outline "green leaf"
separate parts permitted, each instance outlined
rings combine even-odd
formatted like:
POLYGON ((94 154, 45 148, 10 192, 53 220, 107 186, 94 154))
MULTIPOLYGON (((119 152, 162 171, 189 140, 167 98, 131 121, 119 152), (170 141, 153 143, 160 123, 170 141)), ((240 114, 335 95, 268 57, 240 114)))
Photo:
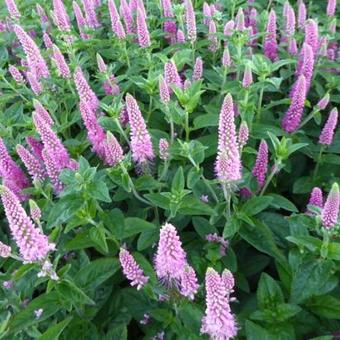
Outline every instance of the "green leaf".
POLYGON ((340 260, 340 244, 335 242, 330 242, 328 246, 328 253, 327 258, 334 260, 340 260))
POLYGON ((271 277, 267 273, 262 273, 258 284, 257 295, 258 306, 262 309, 268 308, 271 309, 271 307, 275 306, 284 302, 284 297, 281 289, 277 282, 271 277))
POLYGON ((273 199, 272 197, 268 196, 263 196, 259 197, 254 197, 250 199, 243 205, 242 210, 243 212, 249 216, 254 216, 256 215, 267 208, 271 203, 273 199))
POLYGON ((108 247, 106 239, 105 230, 105 228, 101 225, 100 225, 96 227, 92 227, 90 230, 90 238, 100 249, 102 251, 106 253, 108 252, 108 247))
POLYGON ((314 297, 308 304, 308 308, 314 313, 329 320, 331 319, 335 319, 340 320, 340 300, 332 296, 328 295, 324 296, 322 296, 314 297))
POLYGON ((39 340, 58 340, 60 335, 70 322, 72 320, 72 316, 54 325, 49 327, 39 338, 39 340))
POLYGON ((277 340, 277 336, 271 334, 264 328, 251 321, 247 320, 246 319, 245 325, 246 335, 246 339, 249 340, 277 340))
POLYGON ((7 335, 15 333, 28 328, 42 321, 47 319, 51 316, 58 312, 62 307, 62 300, 56 292, 51 292, 47 294, 42 294, 37 297, 31 301, 25 309, 16 314, 10 322, 8 326, 9 332, 7 335), (39 319, 35 319, 34 311, 41 308, 43 312, 39 319))
POLYGON ((69 280, 63 279, 56 287, 58 293, 60 298, 74 306, 79 307, 79 305, 83 305, 86 304, 91 305, 95 305, 95 302, 91 299, 78 287, 72 282, 69 280))
POLYGON ((129 217, 125 219, 125 223, 124 238, 130 237, 145 231, 152 231, 156 230, 156 226, 153 224, 142 219, 134 217, 129 217))
POLYGON ((216 114, 209 114, 210 113, 206 114, 200 115, 194 119, 194 129, 198 129, 206 127, 217 126, 218 126, 218 115, 216 114))
POLYGON ((96 260, 92 261, 81 268, 75 276, 74 278, 75 284, 87 290, 93 290, 109 278, 116 273, 119 268, 119 261, 115 258, 101 258, 96 260))
POLYGON ((286 198, 278 194, 270 194, 266 196, 269 196, 273 198, 273 199, 270 205, 276 208, 281 209, 279 208, 284 209, 288 211, 294 212, 298 212, 298 210, 296 206, 286 198))
POLYGON ((313 252, 320 251, 322 246, 322 241, 319 239, 315 238, 311 236, 306 236, 300 235, 302 236, 289 236, 286 238, 288 241, 293 243, 300 247, 305 247, 311 251, 313 252))
POLYGON ((209 222, 209 221, 202 217, 193 217, 192 220, 194 228, 198 235, 204 240, 205 240, 206 235, 210 234, 217 233, 217 229, 212 225, 209 222))
POLYGON ((144 197, 150 201, 150 202, 159 207, 166 210, 169 209, 170 203, 170 199, 161 194, 155 193, 151 193, 153 194, 145 194, 144 197))
POLYGON ((146 230, 141 233, 138 239, 137 244, 137 250, 140 251, 144 250, 153 245, 157 241, 159 234, 159 232, 156 228, 151 230, 146 230))
POLYGON ((178 212, 184 215, 214 215, 215 211, 208 205, 193 197, 187 196, 182 201, 178 212))
POLYGON ((185 182, 184 174, 183 172, 183 168, 181 167, 179 167, 173 179, 171 189, 172 192, 182 192, 184 188, 185 182))
POLYGON ((73 239, 66 243, 65 249, 69 251, 72 250, 76 250, 88 248, 93 247, 95 244, 92 240, 90 236, 90 230, 85 230, 75 235, 77 236, 75 236, 73 239))
POLYGON ((110 201, 111 203, 111 199, 109 195, 109 191, 106 184, 102 181, 99 180, 99 181, 92 182, 88 187, 88 192, 91 197, 97 200, 109 203, 110 201))

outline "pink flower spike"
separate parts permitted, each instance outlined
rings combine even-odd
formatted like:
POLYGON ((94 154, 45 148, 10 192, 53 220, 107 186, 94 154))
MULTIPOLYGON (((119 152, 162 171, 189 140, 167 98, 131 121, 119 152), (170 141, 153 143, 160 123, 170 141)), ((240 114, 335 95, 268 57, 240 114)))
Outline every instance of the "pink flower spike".
POLYGON ((181 276, 180 281, 180 292, 183 296, 187 297, 191 300, 194 300, 194 297, 198 290, 199 286, 196 274, 194 270, 191 266, 187 265, 186 265, 181 276))
POLYGON ((333 141, 334 133, 337 125, 338 119, 338 112, 337 108, 333 108, 329 115, 328 119, 320 135, 319 140, 319 144, 326 145, 331 145, 333 141))
POLYGON ((240 125, 238 137, 238 143, 241 150, 246 144, 248 140, 249 136, 249 131, 248 126, 246 122, 247 121, 242 121, 241 125, 240 125))
POLYGON ((28 82, 30 85, 31 89, 36 96, 39 96, 42 92, 43 91, 41 83, 39 81, 33 73, 29 72, 28 71, 26 75, 27 77, 28 82))
POLYGON ((209 4, 205 2, 203 4, 203 24, 209 26, 210 20, 212 16, 211 10, 209 4))
POLYGON ((303 1, 300 1, 298 8, 298 26, 301 30, 302 29, 304 28, 307 15, 307 12, 306 7, 303 1))
POLYGON ((62 0, 53 0, 53 11, 55 22, 55 23, 60 31, 65 32, 69 32, 71 31, 70 20, 62 0))
POLYGON ((137 24, 137 34, 139 45, 142 48, 146 48, 151 46, 150 36, 147 25, 145 16, 143 14, 140 8, 137 8, 137 20, 136 18, 137 24))
POLYGON ((218 273, 212 268, 208 268, 205 276, 206 296, 206 304, 207 306, 205 314, 202 320, 201 333, 209 335, 212 339, 230 339, 236 336, 238 329, 235 317, 232 313, 229 304, 226 287, 218 273))
POLYGON ((291 38, 290 40, 289 38, 288 47, 288 53, 289 53, 293 56, 297 55, 298 52, 296 39, 295 38, 291 38))
POLYGON ((35 157, 41 161, 43 160, 42 155, 42 151, 44 147, 42 143, 33 137, 32 136, 28 136, 27 138, 26 136, 26 141, 32 153, 35 157))
MULTIPOLYGON (((317 187, 314 187, 310 195, 310 196, 309 200, 308 205, 312 205, 321 208, 323 208, 323 194, 321 189, 317 187)), ((310 214, 311 213, 307 208, 307 212, 310 214)))
POLYGON ((302 116, 304 108, 306 96, 306 81, 305 77, 301 74, 294 85, 294 90, 292 94, 291 104, 282 121, 281 125, 284 130, 289 133, 296 131, 301 121, 302 116))
POLYGON ((196 21, 194 9, 191 0, 185 0, 185 18, 187 31, 187 35, 188 39, 192 44, 196 41, 197 37, 196 25, 196 21))
POLYGON ((140 290, 147 282, 149 278, 144 275, 143 271, 137 263, 133 257, 126 249, 122 248, 120 248, 119 259, 124 274, 130 282, 131 286, 137 286, 137 290, 140 290))
POLYGON ((5 186, 0 186, 0 193, 5 212, 13 238, 18 246, 21 254, 25 262, 30 263, 44 260, 47 256, 49 252, 55 250, 55 245, 49 242, 47 237, 41 233, 40 229, 35 226, 30 218, 22 207, 17 197, 5 186))
POLYGON ((293 36, 295 32, 295 28, 296 22, 295 14, 294 10, 290 4, 288 3, 286 20, 285 25, 285 34, 287 37, 291 37, 293 36))
POLYGON ((233 274, 227 269, 224 269, 221 276, 221 279, 224 285, 228 295, 234 291, 235 281, 233 274))
POLYGON ((15 0, 5 0, 5 1, 9 15, 11 19, 17 20, 21 17, 21 13, 19 11, 15 2, 15 0))
POLYGON ((237 181, 242 178, 241 169, 241 163, 236 136, 236 131, 234 119, 234 110, 233 99, 229 93, 225 98, 220 112, 219 121, 219 128, 218 153, 215 166, 215 169, 218 179, 223 182, 237 181))
POLYGON ((243 8, 239 8, 237 13, 235 21, 236 21, 235 28, 236 30, 241 32, 245 30, 245 22, 244 13, 242 9, 243 8))
POLYGON ((177 42, 178 44, 182 44, 185 43, 185 36, 182 30, 178 29, 177 32, 176 36, 177 42))
POLYGON ((8 69, 13 79, 19 84, 24 84, 25 82, 25 81, 22 75, 18 69, 15 66, 11 65, 10 64, 9 69, 8 69))
POLYGON ((274 61, 278 59, 278 50, 276 34, 276 14, 274 10, 271 10, 270 14, 269 12, 268 20, 264 42, 264 52, 265 56, 269 58, 270 60, 274 61))
POLYGON ((333 227, 337 224, 339 209, 340 199, 339 192, 339 188, 337 183, 334 183, 323 207, 321 217, 322 224, 325 228, 329 229, 333 227))
POLYGON ((169 157, 169 143, 166 139, 162 138, 159 141, 159 155, 160 159, 164 160, 164 161, 168 159, 169 157))
POLYGON ((39 160, 26 149, 21 145, 17 145, 16 150, 18 154, 25 166, 33 181, 37 180, 39 181, 43 181, 46 177, 46 172, 44 167, 41 161, 39 160))
POLYGON ((96 56, 97 63, 99 71, 100 72, 104 74, 107 73, 108 69, 106 64, 105 63, 103 59, 99 53, 97 53, 96 56))
POLYGON ((155 157, 152 146, 151 137, 148 131, 143 117, 138 105, 136 101, 130 94, 126 94, 126 103, 129 119, 130 127, 131 149, 132 153, 132 157, 135 162, 139 164, 145 163, 148 161, 152 161, 155 157))
POLYGON ((112 167, 116 166, 119 163, 123 160, 123 151, 118 141, 112 133, 108 131, 106 135, 105 160, 108 165, 112 167))
POLYGON ((43 25, 44 25, 48 24, 48 28, 49 26, 49 19, 44 9, 40 4, 36 4, 36 10, 40 18, 42 26, 43 25))
POLYGON ((133 33, 134 31, 134 21, 132 13, 128 4, 126 0, 121 0, 120 5, 120 13, 123 19, 127 34, 128 33, 133 33))
POLYGON ((311 46, 314 54, 315 55, 317 54, 319 43, 318 26, 315 20, 311 19, 310 19, 305 22, 304 30, 305 28, 305 43, 311 46))
POLYGON ((92 0, 82 0, 83 8, 84 8, 85 18, 86 22, 89 27, 94 29, 99 27, 101 26, 97 18, 97 17, 94 4, 92 0))
POLYGON ((57 195, 61 193, 64 187, 64 186, 59 177, 61 171, 61 167, 60 166, 56 161, 54 157, 50 154, 46 148, 44 148, 42 152, 42 155, 47 172, 48 176, 50 179, 54 189, 55 194, 57 194, 57 195))
POLYGON ((43 40, 45 47, 46 48, 48 49, 53 47, 53 43, 50 37, 47 32, 44 32, 43 36, 43 40))
POLYGON ((223 53, 222 60, 222 65, 225 67, 230 67, 231 65, 231 59, 229 50, 227 46, 226 46, 223 53))
POLYGON ((117 37, 117 38, 121 40, 125 39, 126 35, 122 24, 116 7, 114 0, 109 0, 108 3, 108 7, 110 15, 111 20, 111 24, 112 30, 117 37))
POLYGON ((44 121, 47 125, 52 126, 54 123, 53 119, 51 117, 48 112, 38 100, 34 99, 33 100, 33 104, 35 111, 44 121))
POLYGON ((252 72, 250 66, 247 64, 245 68, 242 84, 243 88, 248 89, 250 87, 253 82, 252 72))
MULTIPOLYGON (((306 80, 306 92, 308 92, 313 75, 314 69, 314 63, 315 59, 314 57, 314 53, 311 46, 306 43, 304 43, 298 60, 296 74, 297 76, 304 75, 304 76, 306 80)), ((293 86, 293 90, 291 93, 295 92, 294 91, 294 87, 293 86)))
POLYGON ((196 81, 201 79, 203 74, 203 61, 201 57, 197 57, 195 63, 192 78, 193 81, 196 81))
POLYGON ((318 110, 324 110, 327 106, 329 102, 330 98, 330 94, 329 93, 325 93, 327 94, 322 98, 320 100, 317 104, 316 107, 317 105, 318 110))
POLYGON ((184 87, 183 86, 182 81, 178 73, 177 68, 175 64, 171 59, 170 61, 166 62, 164 66, 164 77, 167 84, 170 89, 170 93, 172 93, 171 89, 171 85, 174 85, 180 88, 184 87))
POLYGON ((327 16, 333 17, 335 13, 336 9, 337 1, 335 0, 328 0, 327 9, 327 16))
POLYGON ((87 24, 84 16, 81 9, 76 1, 73 1, 72 4, 73 10, 76 20, 78 28, 81 38, 85 40, 89 38, 89 35, 85 33, 84 32, 84 28, 86 28, 87 24))
POLYGON ((227 22, 224 27, 224 35, 228 36, 232 36, 235 25, 235 22, 232 20, 231 20, 227 22))
POLYGON ((171 284, 171 280, 180 280, 186 265, 186 254, 182 247, 182 244, 179 237, 176 228, 172 225, 168 223, 162 226, 160 232, 160 237, 157 252, 155 258, 155 267, 156 273, 158 278, 165 281, 167 284, 171 284))
POLYGON ((268 147, 267 143, 263 140, 262 140, 259 147, 255 164, 252 171, 253 176, 257 178, 257 183, 258 181, 259 188, 262 188, 265 183, 266 176, 268 168, 268 147))
POLYGON ((215 20, 210 20, 209 27, 208 40, 210 41, 209 50, 214 53, 218 50, 218 40, 216 34, 216 25, 214 21, 215 20))
POLYGON ((96 111, 99 105, 99 101, 94 92, 93 92, 84 76, 84 75, 80 67, 78 66, 75 71, 74 75, 74 79, 78 93, 80 100, 82 100, 86 102, 90 106, 92 110, 96 111))
POLYGON ((8 258, 11 254, 11 250, 12 251, 10 246, 8 246, 5 244, 1 242, 0 243, 0 257, 4 258, 8 258))
POLYGON ((159 77, 159 90, 161 102, 164 104, 168 104, 170 101, 170 93, 169 88, 167 83, 161 74, 159 77))
POLYGON ((58 74, 65 79, 69 79, 71 76, 70 70, 67 64, 63 55, 59 49, 56 45, 53 45, 53 52, 52 57, 55 63, 57 70, 58 74))
POLYGON ((36 203, 36 202, 30 199, 29 202, 30 210, 30 214, 31 218, 35 221, 39 221, 41 218, 41 211, 39 207, 36 203))

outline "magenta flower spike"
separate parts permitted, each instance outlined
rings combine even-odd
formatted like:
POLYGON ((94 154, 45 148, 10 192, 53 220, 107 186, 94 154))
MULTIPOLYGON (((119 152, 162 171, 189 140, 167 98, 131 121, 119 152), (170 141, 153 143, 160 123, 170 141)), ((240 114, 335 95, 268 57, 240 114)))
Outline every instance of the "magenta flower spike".
POLYGON ((99 124, 96 117, 95 113, 86 101, 81 100, 79 106, 83 122, 87 130, 87 136, 89 140, 92 145, 92 149, 102 160, 106 160, 106 148, 105 146, 106 142, 106 138, 105 133, 103 129, 99 124))
POLYGON ((191 266, 187 265, 186 265, 181 276, 180 281, 180 292, 183 296, 187 297, 191 300, 194 300, 194 297, 198 290, 199 286, 196 274, 194 270, 191 266))
POLYGON ((288 44, 288 54, 289 52, 292 56, 296 56, 298 52, 297 43, 295 38, 290 38, 288 44))
POLYGON ((17 20, 21 17, 21 13, 19 11, 15 2, 15 0, 5 0, 6 5, 9 15, 11 19, 17 20))
POLYGON ((44 121, 47 125, 52 126, 54 123, 53 119, 51 117, 48 112, 38 100, 34 99, 33 100, 33 105, 35 110, 44 121))
POLYGON ((37 158, 21 145, 17 145, 16 150, 20 158, 24 164, 33 181, 35 180, 42 181, 46 178, 46 171, 41 161, 37 159, 37 158))
POLYGON ((211 9, 208 3, 204 2, 203 5, 203 24, 207 26, 209 26, 210 20, 212 16, 211 9))
POLYGON ((333 183, 331 190, 329 193, 323 208, 322 210, 321 217, 322 224, 325 228, 329 229, 333 227, 337 224, 339 209, 340 199, 339 192, 339 188, 337 183, 333 183))
POLYGON ((121 0, 120 5, 120 12, 121 16, 123 19, 127 34, 128 33, 133 33, 134 31, 134 21, 132 13, 130 8, 126 0, 121 0))
POLYGON ((260 189, 264 186, 266 178, 266 176, 268 168, 268 146, 264 139, 262 140, 259 147, 255 164, 252 171, 253 176, 256 177, 259 187, 260 189))
POLYGON ((243 88, 247 89, 251 86, 253 82, 253 78, 251 69, 249 65, 246 65, 243 78, 242 85, 243 88))
MULTIPOLYGON (((321 208, 323 208, 323 195, 322 190, 318 187, 314 187, 310 195, 310 196, 309 200, 308 205, 312 205, 321 208)), ((310 213, 312 212, 308 211, 308 210, 307 208, 307 212, 310 213)))
POLYGON ((45 48, 49 49, 53 47, 53 43, 50 37, 47 32, 44 32, 43 35, 43 40, 45 47, 45 48))
POLYGON ((27 138, 26 136, 26 141, 29 146, 30 150, 35 157, 41 161, 43 161, 42 155, 42 151, 44 147, 42 143, 33 137, 32 136, 28 136, 27 138))
POLYGON ((55 162, 61 169, 69 167, 71 160, 67 150, 59 139, 56 134, 51 128, 45 121, 43 117, 36 111, 33 114, 33 121, 36 128, 42 140, 44 147, 55 162))
POLYGON ((97 53, 96 56, 97 64, 99 71, 100 72, 104 74, 107 73, 108 69, 106 64, 105 62, 99 53, 97 53))
POLYGON ((0 257, 4 258, 8 258, 11 254, 12 249, 10 248, 12 247, 8 246, 5 244, 1 242, 0 243, 0 257))
POLYGON ((10 189, 5 186, 0 186, 0 194, 11 233, 20 251, 20 253, 25 262, 30 263, 44 260, 47 257, 49 252, 55 250, 55 245, 49 242, 47 237, 41 233, 40 229, 36 227, 21 205, 17 197, 10 189))
POLYGON ((174 85, 180 88, 184 87, 183 86, 182 81, 178 73, 177 68, 175 64, 171 59, 170 61, 166 62, 164 66, 164 78, 167 84, 170 89, 170 93, 172 93, 171 86, 172 85, 174 85))
POLYGON ((271 10, 268 17, 268 21, 266 30, 266 34, 264 40, 264 52, 265 56, 269 58, 270 60, 274 61, 278 59, 278 50, 276 32, 276 14, 274 10, 271 10))
POLYGON ((162 138, 159 141, 159 153, 160 159, 164 160, 164 161, 168 159, 169 157, 169 143, 166 139, 162 138))
POLYGON ((161 74, 159 77, 159 86, 160 98, 162 103, 167 105, 170 101, 170 91, 168 85, 166 81, 161 74))
POLYGON ((150 46, 151 45, 150 36, 147 25, 146 21, 146 17, 143 14, 140 8, 138 6, 137 11, 137 16, 136 20, 137 24, 137 34, 139 45, 142 48, 146 48, 150 46))
POLYGON ((246 122, 247 121, 242 121, 241 125, 240 125, 238 137, 238 143, 241 150, 246 144, 248 140, 249 136, 249 131, 248 126, 246 122))
POLYGON ((64 187, 64 186, 60 179, 59 178, 60 173, 62 169, 60 165, 56 162, 58 162, 52 154, 45 148, 44 148, 42 152, 42 155, 43 159, 47 172, 49 178, 53 186, 54 191, 57 195, 61 193, 64 187))
POLYGON ((218 50, 218 40, 216 34, 216 25, 214 21, 215 20, 210 20, 209 27, 208 40, 210 41, 209 50, 214 53, 218 50))
POLYGON ((76 20, 78 28, 81 38, 85 40, 89 38, 89 35, 85 33, 84 34, 84 30, 87 26, 86 20, 84 16, 80 7, 76 1, 73 1, 72 4, 73 10, 76 20))
POLYGON ((232 36, 234 30, 235 24, 236 23, 232 20, 231 20, 227 22, 224 27, 224 35, 228 36, 232 36))
POLYGON ((145 19, 147 18, 146 10, 144 4, 144 0, 137 0, 137 6, 136 11, 138 8, 142 11, 141 12, 145 19))
POLYGON ((229 50, 227 46, 226 46, 223 53, 222 58, 222 65, 225 67, 230 67, 231 65, 231 59, 229 50))
POLYGON ((8 69, 13 79, 19 84, 24 84, 25 82, 25 81, 21 73, 15 66, 11 65, 10 64, 9 69, 8 69))
POLYGON ((40 77, 45 77, 45 78, 49 77, 49 71, 46 63, 42 56, 38 47, 29 35, 23 30, 21 26, 17 25, 14 25, 14 31, 25 53, 30 71, 36 75, 36 78, 40 79, 40 77))
POLYGON ((294 90, 291 97, 291 102, 290 106, 283 119, 281 125, 284 130, 289 133, 296 131, 301 121, 302 116, 304 108, 304 105, 306 97, 306 78, 301 74, 294 85, 294 90))
POLYGON ((241 32, 245 30, 245 20, 244 13, 242 9, 243 8, 239 8, 236 16, 235 23, 235 28, 236 30, 241 32))
POLYGON ((84 75, 80 67, 78 66, 75 71, 74 74, 74 79, 78 93, 80 100, 84 100, 90 106, 93 111, 96 111, 99 105, 99 101, 94 92, 93 92, 84 76, 84 75))
POLYGON ((55 23, 58 28, 61 32, 69 32, 71 31, 70 20, 65 8, 64 4, 62 0, 53 0, 53 11, 55 23))
POLYGON ((298 27, 301 29, 305 28, 304 27, 307 16, 307 13, 306 6, 303 1, 300 1, 299 5, 298 6, 298 27))
POLYGON ((330 94, 328 93, 326 93, 324 97, 320 99, 321 100, 317 103, 316 107, 317 105, 318 110, 324 110, 327 106, 329 102, 330 98, 330 94))
POLYGON ((108 3, 108 7, 110 15, 111 20, 111 24, 112 30, 119 40, 125 39, 126 35, 122 24, 114 1, 113 0, 109 0, 108 3))
POLYGON ((39 81, 35 75, 31 72, 27 72, 27 74, 26 74, 28 82, 31 88, 31 89, 36 96, 39 96, 42 92, 43 91, 41 83, 39 81))
POLYGON ((163 12, 164 17, 169 18, 173 18, 174 16, 172 8, 172 5, 171 0, 161 0, 161 4, 163 12))
POLYGON ((41 218, 41 211, 39 207, 36 203, 36 202, 30 199, 29 202, 30 210, 30 214, 31 218, 35 221, 39 221, 41 218))
POLYGON ((295 34, 296 19, 294 10, 290 4, 288 4, 287 11, 287 13, 285 25, 285 34, 287 37, 291 37, 295 34))
POLYGON ((48 28, 49 26, 49 19, 44 9, 40 4, 36 4, 36 10, 40 18, 41 24, 44 25, 48 24, 48 28))
POLYGON ((197 57, 195 63, 193 72, 192 76, 192 80, 195 81, 200 80, 202 78, 203 72, 203 61, 201 57, 197 57))
POLYGON ((136 0, 130 0, 129 5, 131 13, 132 13, 136 12, 138 5, 138 1, 136 0))
POLYGON ((228 296, 234 291, 235 281, 233 274, 227 269, 224 269, 221 276, 222 283, 223 283, 225 288, 227 292, 227 296, 228 296))
POLYGON ((236 181, 242 178, 241 171, 241 163, 236 136, 236 131, 234 119, 234 110, 233 99, 229 93, 225 98, 220 112, 219 121, 219 128, 218 153, 215 166, 217 177, 221 182, 226 182, 236 181))
POLYGON ((167 223, 161 227, 160 233, 160 237, 158 245, 157 252, 155 256, 155 267, 156 273, 158 278, 164 281, 169 284, 171 280, 180 280, 186 265, 186 254, 182 247, 182 244, 178 235, 176 228, 171 224, 167 223))
POLYGON ((178 29, 177 31, 176 38, 178 44, 182 44, 185 43, 185 36, 182 30, 178 29))
POLYGON ((52 50, 53 48, 53 52, 52 57, 54 61, 55 65, 57 69, 58 75, 64 78, 64 79, 68 79, 71 77, 71 73, 67 63, 63 55, 59 49, 56 45, 53 45, 52 50))
POLYGON ((197 38, 196 21, 194 9, 191 0, 185 0, 185 17, 187 33, 187 37, 189 41, 193 44, 195 42, 197 38))
POLYGON ((255 8, 251 8, 249 16, 249 26, 251 29, 251 45, 254 46, 256 45, 257 41, 257 40, 254 36, 258 33, 257 24, 257 20, 258 14, 256 9, 255 8))
POLYGON ((106 135, 105 159, 106 163, 110 166, 113 167, 115 166, 123 160, 123 151, 118 141, 112 133, 108 131, 106 135))
POLYGON ((319 144, 326 145, 331 145, 333 141, 334 135, 338 120, 338 112, 337 108, 333 108, 330 113, 327 121, 324 127, 321 132, 321 133, 319 137, 319 144))
MULTIPOLYGON (((304 76, 306 80, 306 90, 308 93, 313 75, 314 69, 314 62, 315 60, 313 51, 311 46, 306 43, 304 43, 300 54, 297 66, 296 74, 297 76, 304 75, 304 76)), ((294 87, 292 92, 293 93, 294 91, 294 87)))
POLYGON ((99 27, 101 26, 97 18, 97 17, 94 4, 92 0, 82 0, 83 8, 84 8, 85 18, 86 22, 89 27, 94 29, 99 27))
MULTIPOLYGON (((168 33, 166 37, 171 43, 174 43, 175 41, 177 29, 176 22, 172 20, 170 21, 165 21, 163 25, 164 32, 168 33)), ((161 0, 161 5, 163 13, 164 18, 174 18, 174 13, 173 15, 171 0, 161 0)))
POLYGON ((130 94, 126 94, 126 103, 129 119, 132 157, 135 162, 139 164, 142 164, 153 160, 155 157, 152 146, 151 137, 147 129, 144 119, 137 103, 135 99, 130 94))
POLYGON ((316 55, 318 50, 319 44, 318 24, 317 23, 316 21, 312 19, 308 19, 305 23, 304 30, 305 28, 305 43, 311 46, 313 51, 314 55, 316 55))
POLYGON ((137 286, 137 290, 140 290, 147 282, 149 278, 145 276, 143 271, 137 263, 133 257, 126 249, 122 248, 120 248, 119 256, 119 260, 123 270, 124 275, 125 275, 130 282, 131 286, 137 286))
POLYGON ((208 268, 205 276, 206 296, 206 310, 205 315, 202 320, 201 333, 209 335, 211 339, 230 339, 236 336, 238 329, 235 317, 232 313, 229 304, 226 287, 218 273, 212 268, 208 268))
POLYGON ((335 13, 336 9, 337 1, 335 0, 328 0, 327 7, 327 16, 333 17, 335 13))
POLYGON ((21 191, 29 186, 29 181, 25 174, 22 170, 14 161, 9 154, 5 145, 2 139, 0 137, 0 176, 3 177, 4 184, 10 188, 18 197, 21 200, 25 200, 29 197, 21 192, 21 191))

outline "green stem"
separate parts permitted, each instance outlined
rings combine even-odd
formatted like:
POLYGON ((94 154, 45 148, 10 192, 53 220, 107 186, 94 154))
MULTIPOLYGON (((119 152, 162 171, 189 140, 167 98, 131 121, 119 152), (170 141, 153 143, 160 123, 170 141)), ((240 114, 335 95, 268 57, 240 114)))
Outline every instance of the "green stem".
POLYGON ((160 177, 159 178, 159 182, 161 182, 164 177, 165 179, 169 166, 170 163, 169 160, 167 160, 164 162, 164 166, 160 177))
POLYGON ((229 219, 231 215, 231 206, 230 208, 231 202, 231 192, 229 187, 224 183, 222 185, 223 192, 226 202, 226 215, 227 219, 229 219))
POLYGON ((185 115, 185 128, 186 138, 186 142, 189 142, 190 138, 190 134, 189 119, 189 114, 186 110, 185 115))
POLYGON ((224 68, 223 73, 223 79, 221 89, 221 93, 223 96, 223 90, 226 82, 227 72, 227 66, 222 67, 224 68))
POLYGON ((147 117, 147 122, 149 122, 152 112, 152 110, 153 98, 151 94, 150 96, 149 105, 147 117))
POLYGON ((259 195, 259 196, 263 196, 268 186, 277 172, 277 170, 282 161, 279 160, 277 161, 276 161, 269 176, 268 177, 259 195))
POLYGON ((123 49, 127 64, 128 68, 130 68, 131 67, 130 62, 129 56, 127 51, 126 42, 124 39, 123 44, 123 49))
POLYGON ((130 143, 128 138, 120 123, 118 118, 114 118, 115 121, 120 132, 124 139, 130 147, 130 143))
POLYGON ((319 154, 318 154, 316 167, 315 167, 313 175, 313 180, 315 180, 316 179, 320 164, 321 158, 322 158, 322 154, 324 150, 324 146, 322 145, 320 148, 319 154))
POLYGON ((260 90, 259 101, 258 100, 257 115, 257 122, 260 122, 261 120, 261 116, 262 104, 264 91, 264 87, 262 86, 260 90))
POLYGON ((6 85, 10 87, 10 89, 12 89, 17 95, 21 97, 24 101, 29 102, 29 100, 20 93, 15 87, 10 84, 4 76, 1 77, 2 79, 6 84, 6 85))
POLYGON ((316 108, 316 110, 314 109, 302 122, 299 127, 299 129, 300 129, 310 121, 314 116, 317 112, 319 112, 316 108))
POLYGON ((205 178, 203 174, 202 173, 201 177, 207 187, 214 199, 217 204, 219 201, 219 200, 214 190, 207 179, 205 178))

